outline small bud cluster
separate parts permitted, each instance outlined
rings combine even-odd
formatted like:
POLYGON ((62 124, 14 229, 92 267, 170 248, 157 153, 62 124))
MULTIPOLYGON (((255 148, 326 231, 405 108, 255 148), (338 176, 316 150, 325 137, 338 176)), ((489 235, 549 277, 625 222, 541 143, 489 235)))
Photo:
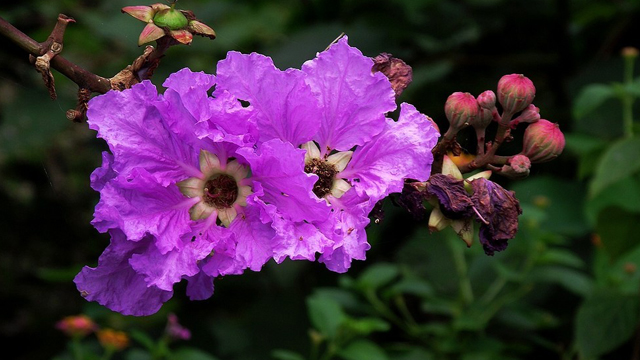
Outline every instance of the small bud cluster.
POLYGON ((490 174, 495 173, 511 179, 522 179, 530 174, 531 164, 549 161, 557 157, 563 150, 565 143, 564 136, 556 124, 540 118, 540 109, 533 104, 536 92, 533 82, 522 74, 504 75, 498 82, 497 91, 487 90, 474 97, 471 93, 455 92, 448 97, 444 109, 450 126, 433 153, 442 157, 441 167, 434 167, 434 172, 427 182, 413 184, 414 188, 422 194, 433 207, 429 220, 430 231, 440 231, 450 226, 469 247, 474 240, 474 221, 480 223, 479 238, 486 253, 490 255, 506 248, 508 240, 515 236, 521 209, 514 193, 489 180, 490 174), (477 154, 468 156, 471 160, 464 163, 457 163, 450 158, 459 158, 460 146, 456 141, 457 134, 471 125, 476 133, 478 143, 477 154), (520 153, 508 156, 496 155, 499 145, 512 139, 511 132, 517 130, 519 124, 526 124, 523 139, 523 148, 520 153), (485 141, 485 129, 495 122, 498 126, 494 141, 485 141), (480 168, 488 169, 470 176, 462 175, 480 168))

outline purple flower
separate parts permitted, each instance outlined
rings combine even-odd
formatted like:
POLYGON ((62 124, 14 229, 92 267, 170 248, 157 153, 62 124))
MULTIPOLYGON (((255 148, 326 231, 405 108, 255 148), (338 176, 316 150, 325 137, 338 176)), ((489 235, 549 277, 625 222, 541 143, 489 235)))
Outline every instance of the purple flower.
MULTIPOLYGON (((301 70, 291 69, 284 71, 277 69, 270 58, 254 53, 248 55, 232 52, 218 64, 218 91, 227 91, 250 103, 249 109, 255 113, 256 125, 260 134, 259 143, 280 139, 305 150, 304 172, 318 176, 312 192, 330 206, 331 212, 327 220, 281 222, 274 216, 273 228, 280 240, 274 249, 274 258, 279 262, 287 257, 313 260, 316 252, 322 254, 318 260, 334 271, 345 272, 350 266, 352 259, 362 260, 370 246, 367 242, 365 228, 369 222, 368 215, 376 203, 391 193, 402 191, 406 177, 424 182, 429 176, 432 159, 431 150, 437 141, 438 134, 427 117, 419 113, 412 105, 402 103, 398 122, 386 118, 386 114, 396 108, 395 94, 387 78, 381 73, 372 73, 373 61, 348 44, 346 36, 314 59, 305 63, 301 70)), ((303 211, 320 211, 313 207, 303 211)))
POLYGON ((214 98, 207 93, 215 83, 215 76, 184 70, 170 76, 163 85, 168 89, 160 95, 148 80, 121 92, 112 91, 91 100, 87 114, 89 125, 108 143, 111 153, 103 154, 103 165, 92 174, 92 187, 100 193, 100 200, 96 207, 93 223, 97 230, 111 234, 111 243, 102 255, 96 268, 85 267, 75 279, 78 289, 84 297, 124 314, 145 315, 153 313, 172 296, 173 285, 183 279, 188 281, 187 293, 191 299, 207 299, 213 292, 213 277, 242 273, 245 268, 257 271, 272 257, 278 241, 273 223, 286 228, 287 222, 324 221, 329 215, 329 206, 311 192, 318 177, 303 172, 305 152, 278 138, 261 141, 259 149, 254 147, 257 137, 256 119, 252 110, 243 108, 233 95, 219 90, 214 98))

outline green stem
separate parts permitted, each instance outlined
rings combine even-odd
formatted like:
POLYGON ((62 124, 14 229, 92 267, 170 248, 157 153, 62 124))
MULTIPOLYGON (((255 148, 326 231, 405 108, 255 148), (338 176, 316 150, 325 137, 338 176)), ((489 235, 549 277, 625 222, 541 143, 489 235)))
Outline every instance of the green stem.
MULTIPOLYGON (((622 100, 623 122, 624 136, 628 138, 633 137, 633 104, 634 100, 633 95, 626 91, 622 100)), ((634 61, 636 57, 634 56, 624 56, 625 63, 624 70, 624 84, 626 88, 630 87, 633 82, 634 61)))
POLYGON ((465 305, 469 305, 474 301, 474 297, 470 280, 468 276, 468 270, 464 250, 459 243, 459 239, 451 236, 447 238, 447 242, 451 250, 456 271, 458 275, 459 283, 459 290, 463 301, 465 305))
POLYGON ((104 351, 102 358, 101 356, 101 360, 109 360, 115 351, 116 350, 112 347, 109 346, 105 348, 105 353, 104 351))
POLYGON ((73 356, 75 360, 82 360, 83 358, 82 349, 80 340, 82 340, 77 336, 73 336, 72 338, 71 349, 72 347, 73 356))

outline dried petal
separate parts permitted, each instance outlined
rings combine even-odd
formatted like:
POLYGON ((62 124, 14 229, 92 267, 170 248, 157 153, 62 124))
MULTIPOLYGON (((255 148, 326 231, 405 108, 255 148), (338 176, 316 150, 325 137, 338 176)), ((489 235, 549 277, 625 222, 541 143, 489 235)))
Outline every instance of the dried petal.
POLYGON ((487 255, 492 255, 497 251, 501 251, 507 248, 507 240, 512 239, 516 235, 518 228, 518 217, 522 212, 514 192, 506 190, 499 185, 482 177, 471 182, 474 193, 471 198, 478 213, 478 219, 482 222, 479 234, 480 240, 487 255))
POLYGON ((428 179, 426 190, 427 194, 438 198, 441 210, 445 216, 451 219, 458 219, 471 217, 474 213, 473 207, 474 203, 472 202, 464 188, 463 180, 459 180, 447 175, 439 174, 434 174, 428 179))
POLYGON ((188 24, 188 29, 194 34, 210 38, 210 39, 214 39, 216 38, 216 34, 214 30, 212 28, 201 22, 196 20, 191 20, 188 24))
POLYGON ((412 68, 400 59, 392 57, 392 55, 388 53, 382 53, 374 58, 373 59, 374 63, 372 71, 377 72, 381 72, 388 78, 397 97, 401 95, 404 90, 412 81, 412 68))

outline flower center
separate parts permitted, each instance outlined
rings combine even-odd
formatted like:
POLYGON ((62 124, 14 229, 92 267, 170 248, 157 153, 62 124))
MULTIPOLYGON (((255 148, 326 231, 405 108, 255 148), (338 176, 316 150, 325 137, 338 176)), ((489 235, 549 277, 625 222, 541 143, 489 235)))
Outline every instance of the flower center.
POLYGON ((335 166, 323 160, 317 158, 313 158, 305 164, 304 171, 307 173, 316 174, 319 178, 314 185, 313 190, 314 194, 320 198, 322 198, 331 192, 334 182, 335 176, 338 172, 335 166))
POLYGON ((204 202, 208 205, 219 209, 230 208, 236 200, 238 196, 238 186, 236 181, 232 176, 225 174, 216 174, 205 183, 204 189, 204 202))

